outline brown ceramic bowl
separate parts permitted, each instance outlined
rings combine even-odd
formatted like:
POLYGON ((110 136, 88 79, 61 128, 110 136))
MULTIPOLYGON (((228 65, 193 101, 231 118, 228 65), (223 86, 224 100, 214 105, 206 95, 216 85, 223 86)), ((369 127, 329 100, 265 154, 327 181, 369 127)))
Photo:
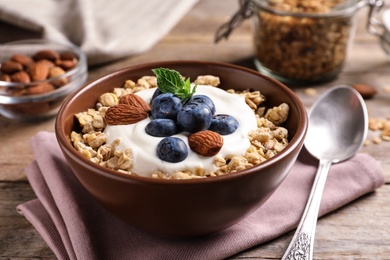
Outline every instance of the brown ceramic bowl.
POLYGON ((68 97, 61 108, 57 117, 55 129, 58 142, 70 166, 81 183, 100 204, 115 216, 140 229, 161 235, 178 236, 193 236, 202 235, 224 229, 238 222, 259 208, 272 194, 286 177, 295 161, 302 147, 308 124, 307 113, 299 98, 288 88, 277 81, 262 75, 255 71, 245 68, 229 64, 198 61, 168 61, 144 64, 123 69, 106 75, 87 85, 77 92, 68 97), (221 78, 221 88, 233 88, 239 90, 250 88, 258 90, 267 97, 269 106, 276 106, 283 102, 290 105, 290 116, 285 126, 289 131, 290 143, 283 151, 271 159, 255 167, 235 173, 221 176, 202 179, 180 180, 159 179, 128 175, 105 168, 94 163, 85 158, 73 148, 70 139, 70 132, 75 129, 74 114, 94 107, 100 95, 106 92, 110 92, 116 87, 121 87, 127 79, 135 80, 145 75, 153 75, 152 68, 164 67, 177 70, 185 76, 194 79, 199 75, 211 74, 221 78))

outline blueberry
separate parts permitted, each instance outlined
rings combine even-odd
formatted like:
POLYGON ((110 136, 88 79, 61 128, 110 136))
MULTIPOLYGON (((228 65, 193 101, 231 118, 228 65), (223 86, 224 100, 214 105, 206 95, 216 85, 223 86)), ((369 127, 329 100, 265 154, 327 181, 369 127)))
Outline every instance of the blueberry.
POLYGON ((160 141, 157 147, 157 154, 160 159, 164 161, 175 163, 183 161, 188 155, 188 150, 187 146, 183 140, 179 138, 175 137, 166 137, 160 141))
POLYGON ((211 121, 211 126, 210 124, 209 130, 216 132, 222 135, 227 135, 233 133, 237 129, 239 124, 238 122, 233 116, 224 114, 217 114, 219 115, 214 115, 211 121))
POLYGON ((152 136, 159 137, 165 137, 173 135, 179 133, 177 125, 175 121, 171 119, 154 119, 147 124, 145 128, 146 133, 147 133, 152 136))
POLYGON ((197 103, 204 104, 209 107, 213 115, 214 115, 215 111, 216 111, 214 103, 208 96, 204 95, 194 95, 189 99, 188 103, 193 103, 193 102, 197 103))
POLYGON ((182 107, 183 106, 180 98, 179 98, 175 96, 171 93, 163 93, 159 95, 152 101, 151 106, 151 115, 153 119, 161 118, 176 119, 178 112, 182 107))
POLYGON ((163 93, 165 92, 163 92, 159 89, 157 87, 152 96, 151 102, 159 95, 163 93))
POLYGON ((209 107, 203 104, 197 103, 187 103, 179 112, 177 116, 177 122, 183 131, 191 133, 197 132, 203 130, 207 130, 211 123, 212 115, 211 111, 209 107))

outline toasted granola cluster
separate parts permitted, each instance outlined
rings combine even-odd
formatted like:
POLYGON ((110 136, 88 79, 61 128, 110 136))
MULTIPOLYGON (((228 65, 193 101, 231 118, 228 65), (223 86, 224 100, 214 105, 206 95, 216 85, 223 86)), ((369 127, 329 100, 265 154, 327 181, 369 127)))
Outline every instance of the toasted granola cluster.
MULTIPOLYGON (((248 134, 251 145, 244 156, 232 156, 225 158, 219 156, 215 156, 214 163, 217 167, 217 171, 213 172, 209 172, 204 169, 200 168, 177 172, 173 174, 168 174, 159 171, 151 173, 154 178, 178 179, 201 178, 222 175, 238 171, 252 167, 261 163, 271 158, 284 149, 288 142, 288 130, 281 126, 287 120, 289 112, 289 106, 284 103, 274 108, 266 109, 264 105, 265 97, 258 91, 245 91, 237 92, 232 89, 227 92, 245 96, 245 101, 255 114, 257 121, 257 129, 248 134)), ((101 95, 98 102, 95 107, 83 112, 77 113, 75 116, 81 127, 81 132, 72 131, 71 136, 71 140, 74 147, 84 156, 93 162, 111 169, 130 174, 137 174, 132 171, 133 160, 131 148, 119 151, 117 148, 121 140, 117 139, 112 143, 107 143, 107 138, 104 129, 106 125, 104 117, 108 107, 117 105, 120 98, 124 95, 134 93, 143 90, 157 87, 157 81, 155 76, 144 76, 137 81, 127 80, 121 88, 116 88, 111 92, 105 93, 101 95)), ((216 87, 220 84, 219 78, 211 75, 200 76, 193 82, 197 84, 208 85, 216 87)))
POLYGON ((368 128, 373 132, 379 132, 379 136, 377 133, 375 136, 372 140, 368 139, 364 142, 367 147, 371 142, 371 141, 375 144, 379 144, 383 141, 385 141, 389 142, 390 140, 390 115, 388 115, 387 118, 382 118, 370 117, 369 119, 368 128))

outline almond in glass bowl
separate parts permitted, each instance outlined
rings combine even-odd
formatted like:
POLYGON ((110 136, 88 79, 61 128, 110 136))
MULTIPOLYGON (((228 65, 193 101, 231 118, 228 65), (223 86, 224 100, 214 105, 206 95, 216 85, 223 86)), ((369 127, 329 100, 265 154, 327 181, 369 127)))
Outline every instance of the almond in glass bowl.
POLYGON ((71 93, 79 88, 85 83, 87 76, 87 63, 85 54, 75 45, 47 40, 21 40, 0 45, 0 114, 8 118, 23 121, 31 121, 40 120, 52 117, 57 114, 59 108, 65 98, 71 93))

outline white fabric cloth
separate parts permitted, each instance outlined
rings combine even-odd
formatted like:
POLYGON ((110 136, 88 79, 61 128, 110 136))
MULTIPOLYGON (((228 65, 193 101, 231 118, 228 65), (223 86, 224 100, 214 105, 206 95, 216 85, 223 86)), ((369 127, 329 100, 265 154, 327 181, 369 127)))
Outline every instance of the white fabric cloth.
POLYGON ((109 0, 0 0, 0 20, 25 29, 41 33, 42 38, 54 40, 71 42, 81 47, 87 55, 89 64, 97 64, 110 61, 127 56, 143 52, 149 49, 173 28, 177 23, 193 6, 199 0, 109 0))

